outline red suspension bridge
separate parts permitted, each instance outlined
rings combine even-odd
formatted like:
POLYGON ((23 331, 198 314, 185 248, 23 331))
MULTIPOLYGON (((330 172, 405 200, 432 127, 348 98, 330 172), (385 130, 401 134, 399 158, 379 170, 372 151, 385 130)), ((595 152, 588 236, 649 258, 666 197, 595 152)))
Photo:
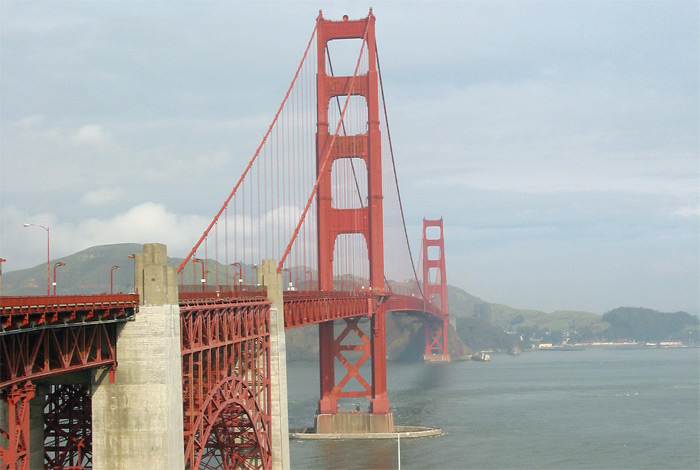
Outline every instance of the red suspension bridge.
POLYGON ((318 324, 320 387, 316 425, 317 432, 342 432, 349 418, 366 431, 394 432, 386 378, 385 315, 389 312, 409 312, 425 318, 425 357, 429 360, 449 360, 447 338, 448 318, 442 219, 423 221, 422 248, 417 268, 411 255, 401 202, 375 38, 375 18, 371 11, 365 19, 330 21, 320 15, 289 88, 261 142, 218 211, 177 270, 177 298, 172 299, 167 271, 154 268, 158 254, 137 255, 135 270, 138 294, 71 297, 0 297, 0 388, 6 411, 0 418, 0 470, 29 468, 31 445, 43 443, 44 468, 93 468, 91 396, 95 395, 97 370, 107 371, 109 383, 120 382, 117 354, 127 323, 146 315, 149 284, 163 274, 162 304, 178 304, 182 403, 182 428, 185 468, 281 468, 272 435, 275 400, 274 355, 270 349, 275 340, 274 311, 283 312, 283 329, 318 324), (41 402, 43 434, 32 438, 30 405, 38 384, 49 384, 41 402), (366 402, 366 412, 343 414, 338 405, 345 400, 366 402), (91 381, 61 379, 91 370, 91 381))

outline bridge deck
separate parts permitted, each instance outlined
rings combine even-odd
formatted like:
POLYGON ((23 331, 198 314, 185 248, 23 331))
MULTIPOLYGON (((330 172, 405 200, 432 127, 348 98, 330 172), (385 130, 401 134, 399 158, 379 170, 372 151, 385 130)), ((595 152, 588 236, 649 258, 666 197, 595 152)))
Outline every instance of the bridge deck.
POLYGON ((127 321, 135 315, 139 305, 139 297, 135 294, 18 297, 0 296, 0 355, 3 359, 0 363, 0 389, 25 381, 97 367, 116 367, 116 329, 114 323, 127 321))
POLYGON ((95 322, 125 321, 138 310, 139 298, 137 294, 119 294, 52 296, 0 296, 0 335, 8 334, 35 328, 53 327, 95 322))

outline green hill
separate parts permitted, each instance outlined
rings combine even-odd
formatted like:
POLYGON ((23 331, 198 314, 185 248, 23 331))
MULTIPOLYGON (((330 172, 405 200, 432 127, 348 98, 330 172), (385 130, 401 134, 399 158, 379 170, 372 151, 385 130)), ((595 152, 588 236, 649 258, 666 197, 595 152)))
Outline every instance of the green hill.
MULTIPOLYGON (((132 253, 141 253, 143 248, 142 244, 127 243, 122 244, 95 246, 68 256, 50 260, 50 269, 51 282, 53 282, 53 267, 56 262, 64 262, 65 266, 57 267, 56 274, 58 295, 79 294, 86 294, 108 292, 110 287, 110 271, 112 266, 117 265, 122 267, 113 271, 113 281, 114 291, 133 292, 133 261, 126 256, 132 253)), ((31 268, 3 273, 2 282, 2 295, 46 295, 46 263, 31 268)))
MULTIPOLYGON (((126 243, 91 247, 71 255, 50 260, 50 279, 53 283, 53 267, 56 262, 64 262, 65 266, 57 267, 56 274, 58 295, 82 294, 94 294, 110 291, 110 273, 112 266, 118 265, 122 268, 113 270, 113 292, 134 292, 134 269, 133 260, 128 258, 129 254, 142 252, 143 244, 126 243)), ((2 282, 2 295, 46 295, 46 264, 41 264, 31 268, 3 273, 2 282)), ((207 263, 207 283, 215 283, 218 265, 219 284, 225 283, 225 266, 208 258, 207 263)), ((190 261, 183 270, 185 285, 201 280, 201 264, 196 264, 193 269, 190 261)), ((252 278, 253 271, 250 265, 243 267, 243 275, 248 283, 252 278)), ((168 265, 176 267, 182 262, 182 258, 168 257, 168 265)), ((233 272, 229 269, 229 284, 233 282, 233 272)))

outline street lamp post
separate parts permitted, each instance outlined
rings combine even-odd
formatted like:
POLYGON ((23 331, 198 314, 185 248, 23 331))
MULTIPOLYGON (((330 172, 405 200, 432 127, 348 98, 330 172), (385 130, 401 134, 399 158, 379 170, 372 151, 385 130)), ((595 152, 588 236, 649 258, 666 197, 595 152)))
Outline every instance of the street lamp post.
POLYGON ((3 258, 0 258, 0 294, 1 296, 2 282, 2 263, 6 262, 7 260, 3 258))
MULTIPOLYGON (((204 292, 206 279, 205 278, 205 271, 203 260, 198 258, 194 258, 192 259, 193 267, 193 277, 195 276, 194 269, 194 263, 198 261, 201 265, 202 274, 201 275, 201 280, 202 292, 203 290, 204 292)), ((196 278, 194 278, 195 284, 196 286, 196 278)))
POLYGON ((309 274, 310 276, 309 289, 307 290, 312 290, 313 278, 313 274, 311 270, 307 269, 305 271, 304 282, 306 288, 306 274, 309 274))
MULTIPOLYGON (((231 266, 235 268, 237 265, 238 269, 238 279, 239 285, 242 285, 243 281, 242 274, 242 267, 240 263, 238 262, 233 262, 235 263, 231 263, 231 266)), ((234 283, 234 287, 235 289, 236 278, 236 274, 234 271, 234 277, 233 279, 234 283)))
POLYGON ((288 281, 288 290, 292 290, 292 285, 293 287, 292 280, 291 269, 289 268, 283 268, 282 270, 283 272, 287 272, 289 276, 288 281))
POLYGON ((115 265, 111 267, 110 274, 110 294, 113 294, 113 273, 115 269, 119 269, 122 267, 118 265, 115 265))
POLYGON ((50 294, 50 231, 49 227, 44 226, 31 223, 25 223, 23 227, 28 227, 32 226, 39 227, 43 229, 47 232, 47 296, 51 295, 50 294))
POLYGON ((127 255, 127 258, 135 260, 134 261, 134 267, 133 271, 134 273, 133 292, 136 292, 135 279, 136 275, 135 270, 135 262, 136 255, 132 253, 127 255))
POLYGON ((259 265, 257 265, 253 264, 251 269, 255 271, 255 275, 254 277, 255 281, 255 285, 258 286, 260 285, 257 280, 258 280, 258 274, 257 268, 258 270, 259 265))
POLYGON ((58 262, 54 264, 53 271, 53 295, 56 296, 56 289, 57 285, 56 278, 56 271, 57 267, 65 266, 65 263, 61 262, 58 262))

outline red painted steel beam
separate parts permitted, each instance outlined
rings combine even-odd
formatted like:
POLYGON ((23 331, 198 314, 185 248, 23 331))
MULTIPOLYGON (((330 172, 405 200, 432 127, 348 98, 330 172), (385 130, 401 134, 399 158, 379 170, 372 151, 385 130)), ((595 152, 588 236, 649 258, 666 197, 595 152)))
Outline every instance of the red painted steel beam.
POLYGON ((19 385, 15 384, 0 393, 0 398, 8 404, 8 430, 0 429, 0 433, 8 442, 8 448, 0 447, 0 469, 29 470, 30 440, 30 424, 29 401, 35 396, 35 387, 30 380, 19 385))
POLYGON ((112 295, 42 296, 0 296, 0 335, 22 329, 49 326, 106 321, 111 320, 125 320, 138 310, 139 298, 138 294, 116 294, 112 295))
POLYGON ((259 297, 217 297, 208 299, 204 297, 185 298, 181 298, 180 302, 185 452, 185 459, 190 468, 271 468, 271 424, 269 300, 259 297))
POLYGON ((98 367, 116 367, 117 362, 116 347, 116 329, 114 324, 93 323, 84 325, 64 328, 42 328, 31 331, 0 336, 0 357, 4 358, 0 364, 0 389, 29 380, 41 378, 98 367))
POLYGON ((369 316, 373 313, 372 306, 376 295, 368 291, 353 292, 325 291, 285 291, 284 299, 285 329, 342 319, 363 316, 369 316))
POLYGON ((53 385, 48 396, 44 416, 44 449, 46 461, 45 468, 54 469, 60 469, 83 470, 92 467, 92 417, 91 398, 88 385, 53 385))
MULTIPOLYGON (((267 300, 267 294, 264 286, 251 286, 245 285, 236 287, 230 286, 219 286, 220 290, 213 286, 207 286, 203 292, 199 286, 195 286, 197 290, 191 289, 179 291, 179 301, 180 305, 193 304, 204 304, 224 302, 253 301, 267 300)), ((193 286, 184 286, 188 288, 193 286)))
POLYGON ((420 297, 401 295, 392 294, 385 301, 386 310, 390 312, 413 312, 427 315, 442 319, 446 317, 445 313, 436 305, 420 297))

